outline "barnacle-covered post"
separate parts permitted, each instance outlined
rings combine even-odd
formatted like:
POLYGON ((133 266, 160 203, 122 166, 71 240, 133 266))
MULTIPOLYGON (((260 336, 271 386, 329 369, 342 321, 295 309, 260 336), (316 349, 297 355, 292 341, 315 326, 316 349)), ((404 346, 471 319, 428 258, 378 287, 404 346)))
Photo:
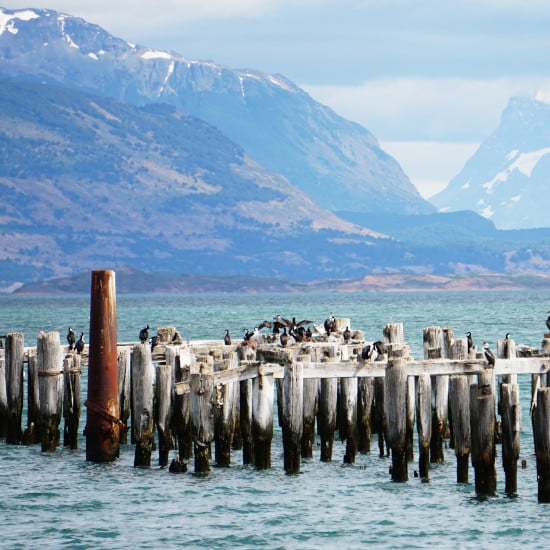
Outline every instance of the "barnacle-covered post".
POLYGON ((115 273, 109 269, 91 272, 90 331, 88 377, 87 419, 86 430, 86 460, 96 462, 111 462, 119 456, 119 445, 121 422, 119 418, 119 405, 117 369, 117 337, 116 314, 115 273))

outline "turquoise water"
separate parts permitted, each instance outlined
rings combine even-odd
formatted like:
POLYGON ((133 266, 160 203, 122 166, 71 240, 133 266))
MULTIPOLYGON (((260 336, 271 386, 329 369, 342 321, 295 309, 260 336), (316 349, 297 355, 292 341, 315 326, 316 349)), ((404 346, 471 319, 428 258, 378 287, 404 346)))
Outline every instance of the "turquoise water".
MULTIPOLYGON (((177 476, 155 466, 150 469, 133 469, 134 447, 122 445, 120 459, 108 466, 86 463, 82 434, 76 452, 60 448, 52 453, 42 453, 39 446, 9 446, 0 441, 0 548, 362 548, 370 545, 379 548, 488 548, 503 544, 510 548, 549 547, 548 505, 538 504, 535 460, 529 415, 530 377, 520 376, 522 411, 521 459, 527 460, 527 468, 518 470, 518 497, 506 497, 499 447, 497 456, 498 494, 489 498, 475 497, 472 468, 468 485, 457 485, 454 451, 447 448, 444 465, 432 465, 428 484, 411 475, 417 464, 410 463, 408 483, 392 483, 388 471, 391 459, 379 458, 375 435, 371 454, 358 456, 354 465, 343 465, 345 445, 336 440, 332 463, 320 463, 318 450, 312 459, 302 460, 300 475, 284 475, 281 431, 275 421, 271 470, 259 472, 241 464, 241 451, 233 451, 231 468, 213 468, 208 475, 196 476, 191 472, 177 476)), ((352 328, 364 330, 367 339, 380 339, 384 324, 403 321, 405 336, 416 359, 422 356, 422 328, 432 325, 448 326, 460 337, 470 330, 479 345, 486 339, 495 351, 497 339, 509 331, 517 343, 540 347, 550 303, 550 292, 402 293, 207 295, 119 295, 117 299, 118 341, 135 341, 141 326, 175 325, 186 339, 221 338, 226 327, 235 336, 277 314, 322 322, 331 310, 338 317, 350 317, 352 328)), ((59 330, 63 339, 69 325, 87 334, 89 323, 89 297, 0 296, 0 334, 16 331, 24 333, 26 345, 34 345, 39 330, 59 330)), ((86 420, 83 410, 80 434, 86 420)))

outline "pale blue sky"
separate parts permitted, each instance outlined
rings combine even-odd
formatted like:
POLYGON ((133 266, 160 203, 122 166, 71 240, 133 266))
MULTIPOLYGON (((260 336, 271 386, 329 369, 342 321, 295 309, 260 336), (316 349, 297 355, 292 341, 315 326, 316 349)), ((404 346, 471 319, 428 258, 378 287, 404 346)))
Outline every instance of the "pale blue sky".
POLYGON ((550 0, 416 0, 179 0, 157 0, 153 2, 136 0, 80 0, 20 1, 0 0, 0 5, 7 8, 50 8, 84 18, 129 41, 160 49, 172 50, 197 60, 209 59, 236 68, 251 68, 284 75, 305 89, 316 99, 371 130, 388 152, 395 156, 423 195, 427 196, 440 189, 458 172, 480 142, 496 128, 501 112, 511 96, 550 89, 550 0))

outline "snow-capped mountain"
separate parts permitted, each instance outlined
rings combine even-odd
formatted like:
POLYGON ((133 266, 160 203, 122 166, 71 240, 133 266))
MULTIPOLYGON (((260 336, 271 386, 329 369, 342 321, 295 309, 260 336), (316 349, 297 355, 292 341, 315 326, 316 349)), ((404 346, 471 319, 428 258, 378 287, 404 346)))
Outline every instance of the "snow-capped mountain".
POLYGON ((446 188, 430 200, 442 211, 472 210, 493 221, 498 229, 549 227, 550 195, 550 105, 540 93, 533 98, 523 97, 513 97, 502 114, 500 124, 496 131, 484 141, 474 155, 468 160, 463 169, 449 184, 446 188))
POLYGON ((102 95, 138 105, 154 102, 169 103, 213 125, 242 147, 249 156, 270 170, 280 174, 331 211, 423 213, 434 212, 433 206, 422 198, 394 158, 383 151, 374 136, 364 128, 339 116, 330 109, 313 100, 310 96, 283 76, 265 74, 255 70, 236 70, 210 62, 194 61, 174 52, 161 51, 129 43, 84 20, 49 10, 9 10, 0 8, 0 75, 43 81, 102 95))

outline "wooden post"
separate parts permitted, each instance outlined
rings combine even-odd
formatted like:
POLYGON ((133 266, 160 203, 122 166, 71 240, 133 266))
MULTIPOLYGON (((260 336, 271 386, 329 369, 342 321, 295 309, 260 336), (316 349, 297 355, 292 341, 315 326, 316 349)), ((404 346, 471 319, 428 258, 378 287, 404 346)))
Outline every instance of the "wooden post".
POLYGON ((488 495, 495 494, 497 483, 495 463, 496 455, 495 432, 495 410, 494 377, 493 369, 488 369, 487 372, 478 375, 478 384, 470 385, 470 408, 471 440, 472 446, 471 453, 475 476, 475 487, 477 495, 488 495))
POLYGON ((41 442, 40 415, 40 406, 39 391, 38 372, 37 359, 35 349, 33 352, 29 352, 28 360, 27 395, 27 426, 23 435, 23 443, 29 445, 41 442))
POLYGON ((156 370, 156 380, 155 391, 156 397, 155 416, 155 420, 157 431, 159 456, 158 460, 160 468, 165 468, 168 464, 169 453, 172 447, 172 436, 170 428, 172 421, 173 366, 167 363, 166 365, 157 365, 156 370))
POLYGON ((432 401, 431 378, 429 374, 418 375, 417 384, 416 414, 417 422, 419 452, 419 474, 422 479, 428 479, 429 475, 431 430, 432 430, 432 401))
POLYGON ((300 472, 301 445, 303 426, 303 367, 302 363, 288 363, 285 367, 283 390, 282 424, 284 455, 284 468, 287 474, 300 472))
MULTIPOLYGON (((230 466, 231 451, 236 420, 235 415, 236 406, 235 403, 235 383, 229 383, 227 384, 219 384, 215 387, 214 410, 214 430, 215 452, 215 461, 217 466, 230 466)), ((214 360, 214 372, 224 371, 231 367, 234 363, 232 355, 222 354, 216 353, 214 360)))
MULTIPOLYGON (((443 441, 445 432, 447 427, 448 409, 448 376, 434 376, 432 379, 432 397, 433 401, 432 422, 432 431, 430 449, 430 461, 433 463, 444 463, 443 441)), ((423 332, 424 350, 424 359, 437 359, 442 357, 442 346, 443 344, 441 327, 437 326, 425 327, 423 332)))
POLYGON ((22 437, 23 380, 24 352, 24 338, 22 333, 9 333, 6 337, 5 354, 7 401, 8 417, 6 439, 7 444, 20 444, 22 437))
POLYGON ((402 358, 398 357, 393 357, 388 360, 388 365, 385 378, 385 404, 388 426, 388 443, 391 449, 392 459, 392 467, 391 472, 392 480, 398 482, 403 482, 408 480, 406 445, 406 421, 407 399, 408 386, 407 381, 407 372, 402 358))
POLYGON ((543 503, 550 503, 550 387, 538 388, 536 399, 536 404, 533 414, 533 422, 538 484, 538 502, 543 503))
POLYGON ((80 377, 81 371, 80 366, 81 356, 73 353, 65 357, 63 365, 64 367, 64 391, 63 406, 64 428, 64 446, 68 446, 73 450, 78 448, 78 432, 81 408, 80 393, 80 377))
POLYGON ((128 440, 128 432, 129 420, 131 413, 131 350, 126 347, 117 349, 117 372, 119 400, 119 413, 121 424, 119 439, 120 444, 127 444, 128 440))
POLYGON ((340 378, 340 384, 338 401, 341 408, 340 428, 340 441, 346 441, 346 450, 343 461, 344 463, 351 464, 355 463, 355 459, 357 450, 357 399, 358 393, 357 378, 340 378))
POLYGON ((114 461, 119 455, 119 437, 121 425, 119 417, 117 359, 116 293, 114 271, 91 271, 91 286, 88 377, 88 397, 85 403, 87 407, 86 440, 86 460, 100 463, 114 461))
POLYGON ((254 441, 254 457, 255 465, 258 470, 263 470, 271 467, 271 443, 273 435, 273 402, 274 380, 271 374, 265 375, 261 374, 253 379, 252 388, 252 430, 254 441))
POLYGON ((6 371, 5 360, 3 354, 0 357, 0 438, 5 438, 7 434, 8 424, 8 402, 6 382, 6 371))
POLYGON ((517 492, 517 462, 519 457, 520 451, 521 411, 519 396, 519 385, 510 383, 502 383, 500 389, 501 414, 502 422, 502 457, 505 476, 505 492, 509 495, 515 495, 517 492))
MULTIPOLYGON (((184 460, 191 458, 193 451, 193 442, 191 426, 190 405, 190 393, 176 394, 174 406, 174 431, 177 437, 178 451, 178 456, 175 466, 178 470, 184 464, 184 460)), ((182 382, 189 381, 190 373, 190 354, 188 349, 184 350, 179 349, 175 352, 174 363, 174 378, 175 382, 182 382)))
POLYGON ((317 417, 318 429, 321 442, 320 460, 325 462, 332 460, 332 453, 334 437, 334 433, 336 425, 336 418, 338 383, 338 378, 322 378, 320 381, 320 389, 318 413, 317 417))
POLYGON ((252 379, 248 380, 244 380, 239 383, 240 395, 240 424, 242 440, 242 444, 243 464, 254 464, 254 442, 252 430, 252 379))
POLYGON ((359 377, 357 383, 358 388, 357 405, 358 431, 358 451, 361 453, 370 453, 371 449, 371 438, 372 426, 371 421, 374 399, 374 377, 359 377))
POLYGON ((374 381, 374 420, 373 425, 375 428, 378 435, 378 440, 379 454, 380 458, 387 456, 389 456, 390 452, 389 446, 387 446, 387 420, 385 410, 384 396, 385 394, 385 381, 384 377, 376 377, 374 381))
POLYGON ((135 444, 134 467, 151 467, 151 455, 154 443, 154 393, 155 371, 152 363, 150 343, 133 345, 131 363, 132 375, 132 393, 133 397, 132 422, 133 439, 135 444))
POLYGON ((43 452, 54 451, 59 443, 60 437, 59 425, 61 420, 62 410, 63 375, 63 356, 58 332, 53 331, 46 333, 42 332, 38 333, 37 350, 37 359, 39 382, 39 387, 41 439, 41 447, 43 452))
POLYGON ((214 438, 214 428, 213 395, 214 385, 213 368, 213 364, 210 357, 205 356, 198 359, 198 365, 191 365, 190 376, 190 413, 194 447, 195 462, 194 473, 201 473, 210 471, 210 466, 209 462, 211 449, 211 444, 214 438))
MULTIPOLYGON (((453 445, 457 462, 457 483, 468 483, 469 475, 469 464, 471 444, 470 407, 469 403, 470 397, 470 377, 465 375, 451 375, 449 381, 449 398, 450 416, 452 420, 452 429, 453 445)), ((450 350, 449 358, 460 360, 466 359, 468 355, 466 338, 456 339, 450 350)))
POLYGON ((303 379, 303 426, 301 448, 301 456, 304 458, 312 458, 313 454, 313 446, 315 442, 315 420, 317 412, 320 380, 315 378, 310 379, 303 379))

